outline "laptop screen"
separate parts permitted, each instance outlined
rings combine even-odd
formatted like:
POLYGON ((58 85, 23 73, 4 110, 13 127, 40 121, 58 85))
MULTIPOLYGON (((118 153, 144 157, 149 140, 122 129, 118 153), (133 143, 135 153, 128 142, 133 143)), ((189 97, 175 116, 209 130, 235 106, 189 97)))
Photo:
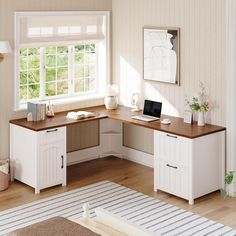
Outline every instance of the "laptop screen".
POLYGON ((162 103, 149 100, 145 100, 144 107, 144 109, 143 114, 146 115, 153 116, 158 118, 162 117, 161 116, 162 103))

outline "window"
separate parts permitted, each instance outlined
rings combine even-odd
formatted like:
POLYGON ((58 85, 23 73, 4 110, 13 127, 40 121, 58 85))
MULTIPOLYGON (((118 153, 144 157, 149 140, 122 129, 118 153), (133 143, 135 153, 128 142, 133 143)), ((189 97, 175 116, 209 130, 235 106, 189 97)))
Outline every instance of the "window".
POLYGON ((100 12, 61 13, 16 13, 16 100, 16 109, 24 107, 28 101, 34 100, 41 101, 66 99, 71 97, 78 98, 82 96, 97 95, 101 94, 101 90, 108 82, 109 55, 108 24, 108 13, 100 12))

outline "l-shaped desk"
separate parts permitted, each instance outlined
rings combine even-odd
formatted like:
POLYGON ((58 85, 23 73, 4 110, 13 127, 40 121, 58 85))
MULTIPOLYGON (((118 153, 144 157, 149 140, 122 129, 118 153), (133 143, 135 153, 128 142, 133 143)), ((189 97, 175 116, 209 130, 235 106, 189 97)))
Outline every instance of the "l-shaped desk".
MULTIPOLYGON (((113 120, 115 122, 136 125, 154 130, 154 191, 161 190, 175 195, 188 200, 190 205, 194 203, 194 199, 219 189, 224 186, 225 166, 225 136, 226 128, 208 124, 203 127, 199 127, 195 123, 192 125, 184 123, 182 118, 172 117, 164 115, 160 118, 168 118, 172 121, 170 125, 163 125, 160 121, 146 122, 135 120, 131 118, 134 114, 130 108, 120 106, 115 110, 106 110, 104 106, 85 108, 80 110, 94 111, 97 116, 86 119, 78 120, 66 119, 67 112, 62 112, 58 113, 52 118, 46 118, 46 120, 37 122, 29 122, 25 119, 10 120, 10 155, 12 170, 12 179, 16 179, 35 188, 35 192, 39 193, 41 189, 60 184, 66 185, 66 166, 67 162, 66 143, 66 132, 67 126, 95 120, 99 120, 101 126, 106 130, 107 120, 113 120)), ((111 140, 115 132, 110 132, 107 128, 106 136, 111 140)), ((101 153, 97 153, 99 158, 101 153)))

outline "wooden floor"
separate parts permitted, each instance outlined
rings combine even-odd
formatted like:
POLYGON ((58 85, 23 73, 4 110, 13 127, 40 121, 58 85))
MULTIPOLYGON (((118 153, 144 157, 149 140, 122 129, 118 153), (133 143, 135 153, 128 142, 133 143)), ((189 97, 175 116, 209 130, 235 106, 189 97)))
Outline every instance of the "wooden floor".
POLYGON ((236 198, 228 198, 225 200, 221 199, 219 192, 216 192, 203 197, 196 200, 194 206, 189 206, 187 201, 162 192, 157 193, 153 192, 153 169, 125 160, 114 157, 107 157, 75 165, 68 167, 68 183, 67 187, 58 186, 42 191, 40 195, 35 195, 33 189, 23 184, 16 181, 10 184, 9 189, 0 193, 0 210, 3 210, 50 196, 100 181, 105 180, 109 180, 120 184, 153 197, 154 197, 206 217, 229 226, 236 228, 236 198))

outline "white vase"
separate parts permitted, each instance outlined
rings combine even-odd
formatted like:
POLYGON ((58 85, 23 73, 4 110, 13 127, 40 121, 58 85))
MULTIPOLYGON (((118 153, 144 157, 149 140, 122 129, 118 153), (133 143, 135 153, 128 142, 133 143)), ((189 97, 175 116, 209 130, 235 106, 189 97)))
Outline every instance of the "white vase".
POLYGON ((198 126, 205 126, 205 113, 203 112, 199 112, 198 115, 198 126))
POLYGON ((106 96, 104 101, 106 109, 111 110, 113 109, 117 109, 118 103, 117 99, 118 100, 116 96, 106 96))

